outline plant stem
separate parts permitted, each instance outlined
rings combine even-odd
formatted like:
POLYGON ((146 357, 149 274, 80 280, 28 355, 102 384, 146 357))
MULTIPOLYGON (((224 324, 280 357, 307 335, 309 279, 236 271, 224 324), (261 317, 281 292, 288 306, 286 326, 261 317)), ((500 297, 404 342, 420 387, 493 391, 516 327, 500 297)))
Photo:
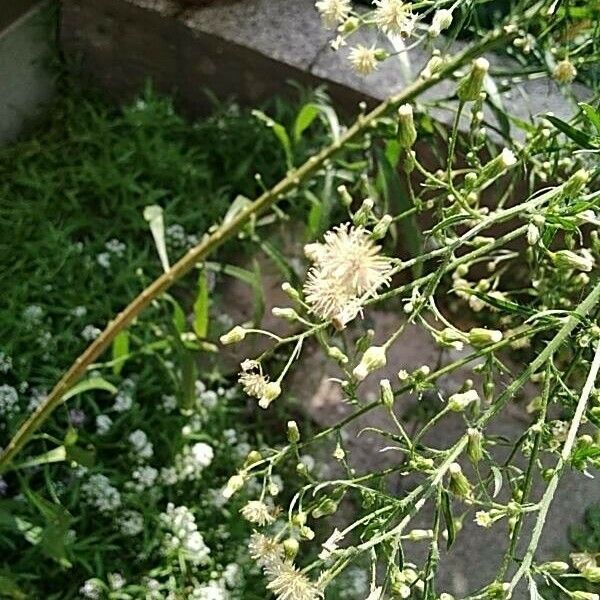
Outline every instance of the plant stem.
POLYGON ((85 373, 88 367, 108 348, 116 336, 122 331, 155 299, 161 296, 174 283, 226 241, 236 235, 250 220, 271 208, 289 192, 315 173, 342 148, 392 109, 413 99, 439 82, 450 77, 457 68, 504 40, 508 36, 501 27, 487 34, 479 43, 458 53, 444 65, 440 72, 428 79, 420 78, 401 92, 384 101, 366 115, 360 115, 353 125, 336 141, 309 159, 301 166, 291 171, 270 190, 265 192, 230 220, 221 224, 212 234, 206 235, 200 243, 191 249, 167 271, 146 288, 121 312, 106 327, 97 339, 81 354, 64 374, 47 397, 21 426, 0 455, 0 473, 4 470, 24 446, 61 403, 64 395, 85 373))
MULTIPOLYGON (((560 458, 555 468, 554 473, 542 498, 538 515, 528 548, 519 568, 511 580, 508 594, 508 598, 525 574, 529 573, 547 517, 549 509, 554 497, 560 478, 569 459, 576 440, 576 436, 580 426, 591 393, 600 368, 600 341, 596 348, 595 355, 574 414, 560 458)), ((596 289, 600 289, 599 283, 596 289)))

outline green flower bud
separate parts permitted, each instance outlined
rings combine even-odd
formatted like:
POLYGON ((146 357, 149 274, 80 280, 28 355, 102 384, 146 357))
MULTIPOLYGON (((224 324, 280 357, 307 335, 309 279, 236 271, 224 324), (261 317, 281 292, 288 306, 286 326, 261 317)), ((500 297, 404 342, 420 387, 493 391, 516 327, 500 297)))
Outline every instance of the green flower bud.
POLYGON ((383 346, 370 346, 364 353, 359 364, 355 368, 353 371, 353 376, 358 382, 362 381, 372 372, 386 365, 386 348, 383 346))
POLYGON ((381 239, 385 237, 393 220, 392 215, 386 214, 380 219, 374 227, 372 235, 373 239, 377 240, 381 239))
POLYGON ((335 513, 338 507, 338 503, 330 498, 324 498, 313 510, 311 514, 313 518, 317 519, 322 517, 331 515, 335 513))
POLYGON ((413 146, 417 138, 417 132, 414 123, 412 106, 408 104, 404 104, 398 108, 398 134, 397 139, 400 147, 407 150, 413 146))
POLYGON ((565 573, 569 571, 569 566, 566 562, 560 561, 553 561, 544 563, 539 567, 541 571, 551 574, 555 574, 559 575, 565 573))
POLYGON ((517 159, 512 151, 506 148, 504 148, 501 153, 486 164, 482 169, 478 176, 475 186, 480 186, 492 180, 500 175, 505 171, 513 166, 517 163, 517 159))
POLYGON ((292 518, 292 522, 295 526, 300 527, 304 526, 306 524, 307 520, 307 514, 304 512, 297 512, 292 518))
POLYGON ((273 316, 284 319, 291 322, 298 321, 299 317, 298 313, 292 308, 287 307, 283 308, 279 307, 273 307, 272 312, 273 316))
POLYGON ((471 329, 468 334, 469 343, 475 347, 481 347, 501 341, 503 337, 502 332, 495 330, 489 330, 485 328, 480 328, 476 327, 471 329))
POLYGON ((224 498, 228 499, 232 496, 243 487, 245 482, 245 478, 239 474, 237 474, 230 477, 222 493, 224 498))
POLYGON ((401 165, 404 173, 409 174, 413 172, 415 168, 416 162, 416 157, 414 151, 407 151, 403 153, 401 161, 401 165))
POLYGON ((564 185, 564 194, 567 196, 573 196, 579 193, 585 185, 589 180, 590 176, 589 172, 582 168, 580 169, 570 177, 564 185))
POLYGON ((421 541, 428 540, 433 538, 433 530, 413 529, 406 535, 406 539, 413 541, 421 541))
POLYGON ((282 291, 289 297, 294 300, 298 300, 300 298, 300 294, 298 292, 290 283, 286 282, 284 282, 281 287, 282 291))
POLYGON ((560 268, 573 269, 586 272, 592 271, 594 264, 594 259, 590 252, 584 249, 579 254, 570 250, 561 250, 550 254, 550 258, 555 265, 560 268))
POLYGON ((389 379, 384 379, 380 381, 380 386, 381 398, 383 405, 389 408, 392 408, 395 400, 393 392, 391 386, 389 379))
POLYGON ((293 420, 287 421, 287 438, 290 443, 297 443, 300 439, 300 434, 299 429, 297 423, 293 420))
POLYGON ((462 393, 456 393, 450 396, 447 407, 450 410, 454 412, 461 412, 474 403, 479 402, 480 398, 476 390, 471 389, 462 393))
POLYGON ((468 437, 467 454, 472 462, 476 465, 483 457, 483 434, 478 430, 474 428, 469 428, 467 431, 468 437))
POLYGON ((340 185, 337 189, 338 193, 340 194, 341 200, 344 206, 348 208, 350 207, 353 201, 352 197, 349 193, 345 185, 340 185))
POLYGON ((328 356, 336 361, 341 364, 347 364, 349 361, 348 357, 338 348, 334 346, 330 346, 327 350, 328 356))
POLYGON ((471 496, 471 486, 465 475, 463 474, 461 466, 457 463, 452 463, 449 467, 448 471, 450 476, 449 489, 457 496, 467 498, 471 496))
POLYGON ((284 552, 286 559, 291 561, 295 558, 298 553, 299 549, 299 542, 295 538, 289 537, 283 542, 283 546, 284 552))
POLYGON ((262 456, 260 452, 255 450, 253 450, 248 453, 244 463, 244 467, 248 467, 262 460, 262 456))
POLYGON ((372 214, 372 210, 374 205, 374 201, 370 198, 366 198, 363 202, 361 206, 358 210, 354 215, 353 220, 354 225, 358 226, 362 226, 366 225, 369 219, 372 214))
POLYGON ((470 73, 459 82, 457 90, 457 96, 462 102, 473 101, 477 100, 483 86, 484 79, 489 69, 489 63, 485 58, 481 57, 473 61, 472 67, 470 73))
POLYGON ((581 573, 584 579, 592 583, 600 583, 600 567, 593 566, 589 566, 584 568, 581 573))
POLYGON ((239 342, 243 340, 246 336, 247 330, 240 325, 234 327, 227 333, 221 336, 220 339, 221 344, 227 345, 239 342))
POLYGON ((596 593, 591 592, 579 591, 575 591, 570 593, 571 600, 600 600, 600 595, 596 593))

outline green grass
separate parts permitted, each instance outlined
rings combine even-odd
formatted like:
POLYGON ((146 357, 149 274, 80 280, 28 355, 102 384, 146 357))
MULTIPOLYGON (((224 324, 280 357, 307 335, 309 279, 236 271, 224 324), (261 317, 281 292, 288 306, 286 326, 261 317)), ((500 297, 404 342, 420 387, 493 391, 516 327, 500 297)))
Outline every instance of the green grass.
MULTIPOLYGON (((237 194, 253 197, 261 190, 254 173, 260 172, 265 185, 270 185, 286 171, 284 154, 270 130, 248 112, 235 106, 217 107, 210 117, 189 123, 177 113, 169 99, 161 98, 148 88, 135 103, 119 109, 107 104, 94 95, 82 93, 70 86, 63 92, 43 122, 24 140, 0 150, 0 255, 3 270, 0 281, 3 299, 0 309, 0 350, 14 359, 10 384, 28 382, 30 386, 47 387, 86 344, 80 333, 88 323, 100 327, 161 270, 143 212, 145 205, 157 203, 164 207, 166 226, 180 224, 188 236, 200 237, 227 209, 237 194), (102 266, 97 259, 107 252, 106 244, 115 239, 124 244, 121 255, 110 254, 110 268, 102 266), (25 319, 30 306, 42 307, 39 319, 25 319), (85 307, 85 315, 74 315, 75 307, 85 307)), ((171 243, 173 258, 184 251, 183 245, 171 243)), ((291 113, 291 107, 279 104, 279 113, 291 113)))

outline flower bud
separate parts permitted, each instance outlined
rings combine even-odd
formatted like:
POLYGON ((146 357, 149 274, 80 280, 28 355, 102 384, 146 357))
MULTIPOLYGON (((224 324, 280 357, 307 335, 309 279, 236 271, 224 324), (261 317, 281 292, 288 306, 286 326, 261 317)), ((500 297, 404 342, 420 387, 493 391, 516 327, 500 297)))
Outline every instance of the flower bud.
POLYGON ((406 538, 411 541, 421 541, 428 540, 433 538, 433 530, 413 529, 406 535, 406 538))
POLYGON ((359 20, 355 17, 349 17, 339 26, 338 30, 342 33, 349 34, 355 31, 359 26, 359 20))
POLYGON ((394 396, 389 379, 383 379, 380 381, 380 385, 381 399, 383 404, 388 408, 392 408, 394 403, 394 396))
POLYGON ((560 268, 575 269, 581 271, 588 272, 592 271, 594 264, 594 259, 590 252, 584 249, 579 253, 568 250, 561 250, 551 254, 550 257, 555 265, 560 268))
POLYGON ((529 222, 527 229, 527 241, 530 246, 535 246, 538 242, 541 236, 540 230, 533 222, 529 222))
POLYGON ((468 334, 469 343, 475 347, 481 347, 489 344, 496 343, 502 340, 503 336, 502 332, 498 330, 489 330, 485 328, 476 328, 471 329, 468 334))
POLYGON ((596 593, 591 592, 579 591, 575 591, 570 593, 570 598, 573 600, 600 600, 600 595, 596 593))
POLYGON ((297 443, 300 439, 300 434, 299 429, 297 423, 293 420, 287 421, 287 438, 290 443, 297 443))
POLYGON ((414 171, 416 163, 416 156, 414 151, 406 151, 403 155, 401 162, 402 169, 406 174, 410 174, 414 171))
POLYGON ((281 287, 282 291, 290 298, 294 300, 298 300, 300 298, 300 294, 298 292, 290 283, 286 282, 284 282, 281 287))
POLYGON ((318 506, 314 508, 311 514, 313 518, 317 519, 322 517, 331 515, 335 513, 338 506, 337 502, 330 498, 324 498, 319 504, 318 506))
POLYGON ((454 412, 462 412, 469 406, 473 403, 478 402, 480 399, 478 394, 476 390, 471 389, 462 393, 456 393, 450 396, 449 400, 447 405, 448 409, 454 412))
POLYGON ((304 512, 297 512, 292 518, 292 522, 295 526, 300 527, 304 526, 306 524, 307 520, 307 514, 304 512))
POLYGON ((227 333, 221 336, 220 339, 221 344, 227 345, 243 341, 248 331, 240 325, 234 327, 227 333))
POLYGON ((468 437, 467 454, 472 462, 476 465, 483 457, 483 434, 477 429, 473 428, 469 428, 467 431, 468 437))
POLYGON ((293 308, 287 307, 283 308, 279 307, 273 307, 272 312, 273 316, 284 319, 291 322, 299 320, 299 316, 293 308))
POLYGON ((350 207, 353 201, 352 197, 349 193, 345 185, 340 185, 337 189, 337 190, 340 195, 341 200, 343 205, 348 208, 350 207))
POLYGON ((262 460, 262 456, 260 452, 255 450, 253 450, 248 453, 244 463, 244 467, 248 467, 262 460))
POLYGON ((588 581, 592 583, 600 583, 600 567, 594 566, 587 566, 589 567, 584 567, 581 573, 582 577, 588 581))
POLYGON ((349 361, 348 357, 338 348, 334 346, 329 346, 327 350, 328 356, 337 362, 341 364, 347 364, 349 361))
POLYGON ((371 198, 366 198, 363 202, 361 206, 358 210, 353 217, 353 221, 354 225, 359 226, 364 226, 367 222, 372 213, 374 202, 371 198))
POLYGON ((228 499, 232 496, 244 486, 245 480, 243 476, 239 474, 237 474, 230 477, 225 487, 222 492, 224 498, 228 499))
POLYGON ((453 348, 459 351, 463 349, 466 336, 461 332, 451 327, 447 327, 440 332, 438 336, 436 336, 436 340, 440 345, 453 348))
POLYGON ((590 175, 588 171, 582 168, 577 171, 565 182, 564 187, 564 194, 568 196, 573 196, 579 193, 589 180, 590 179, 590 175))
POLYGON ((517 158, 511 150, 504 148, 501 153, 486 164, 482 169, 478 177, 477 185, 482 185, 492 180, 517 163, 517 158))
POLYGON ((281 394, 281 387, 278 381, 273 381, 269 382, 264 386, 261 398, 259 400, 258 404, 262 409, 267 409, 270 404, 281 394))
POLYGON ((286 559, 291 561, 295 558, 299 550, 299 542, 295 538, 289 537, 283 543, 284 554, 286 559))
POLYGON ((573 64, 567 59, 565 59, 557 63, 553 71, 553 77, 559 84, 563 85, 572 83, 577 75, 577 70, 573 64))
POLYGON ((447 9, 440 9, 435 12, 433 17, 432 22, 429 28, 428 33, 431 37, 435 37, 439 36, 442 31, 450 27, 452 23, 452 12, 447 9))
POLYGON ((437 73, 443 65, 444 61, 442 57, 438 54, 434 53, 425 66, 420 74, 423 79, 429 79, 437 73))
POLYGON ((461 466, 457 463, 453 463, 449 466, 448 471, 450 476, 449 489, 457 496, 465 498, 469 497, 471 493, 471 486, 465 475, 463 474, 461 466))
POLYGON ((417 138, 417 133, 414 123, 412 106, 409 104, 404 104, 398 108, 398 133, 397 138, 400 148, 407 149, 411 148, 414 144, 417 138))
POLYGON ((373 239, 377 240, 381 239, 385 237, 393 220, 392 216, 388 214, 384 214, 374 227, 372 235, 373 239))
POLYGON ((489 63, 485 58, 481 57, 473 61, 472 67, 470 73, 467 75, 459 82, 457 90, 457 96, 461 102, 473 101, 477 100, 482 88, 484 79, 489 69, 489 63))
POLYGON ((560 561, 550 561, 539 566, 540 570, 546 573, 558 575, 565 573, 569 571, 569 566, 566 562, 560 561))
POLYGON ((386 348, 383 346, 370 346, 364 353, 359 364, 355 368, 353 371, 353 376, 358 382, 362 381, 372 372, 386 365, 386 348))
POLYGON ((335 449, 333 453, 333 457, 337 460, 342 460, 345 458, 346 454, 342 447, 341 446, 338 441, 335 449))

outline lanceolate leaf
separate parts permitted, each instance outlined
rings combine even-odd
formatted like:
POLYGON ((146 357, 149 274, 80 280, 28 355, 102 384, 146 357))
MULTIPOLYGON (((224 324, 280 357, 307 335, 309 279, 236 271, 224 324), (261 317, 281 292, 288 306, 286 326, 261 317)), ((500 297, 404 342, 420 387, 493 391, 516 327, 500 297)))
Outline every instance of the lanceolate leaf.
MULTIPOLYGON (((387 157, 381 149, 377 147, 376 152, 376 157, 381 177, 381 181, 383 188, 383 194, 390 212, 393 216, 411 209, 413 205, 408 194, 405 193, 397 171, 391 166, 387 157)), ((421 235, 415 219, 411 216, 400 220, 398 226, 401 236, 401 244, 408 252, 411 258, 416 256, 420 253, 422 245, 421 235)), ((413 272, 416 277, 421 273, 421 263, 414 266, 413 272)))
POLYGON ((589 135, 579 130, 558 118, 550 115, 546 115, 546 119, 549 121, 558 129, 568 137, 574 141, 583 148, 588 149, 593 149, 596 147, 592 142, 592 137, 589 135))
POLYGON ((129 334, 128 330, 122 330, 115 338, 112 345, 113 372, 118 375, 121 371, 125 363, 125 358, 129 353, 129 334))
POLYGON ((199 273, 197 291, 197 296, 193 306, 194 318, 194 324, 193 322, 194 331, 199 338, 206 338, 208 333, 209 315, 209 301, 208 284, 206 270, 202 269, 199 273))
POLYGON ((443 491, 441 497, 442 506, 441 506, 444 519, 446 527, 447 535, 447 549, 450 549, 454 542, 456 535, 456 529, 455 524, 452 513, 450 495, 445 491, 443 491))
POLYGON ((92 390, 104 390, 114 395, 118 391, 116 387, 106 380, 100 377, 92 377, 79 383, 74 386, 63 395, 62 400, 64 402, 77 395, 92 390))

